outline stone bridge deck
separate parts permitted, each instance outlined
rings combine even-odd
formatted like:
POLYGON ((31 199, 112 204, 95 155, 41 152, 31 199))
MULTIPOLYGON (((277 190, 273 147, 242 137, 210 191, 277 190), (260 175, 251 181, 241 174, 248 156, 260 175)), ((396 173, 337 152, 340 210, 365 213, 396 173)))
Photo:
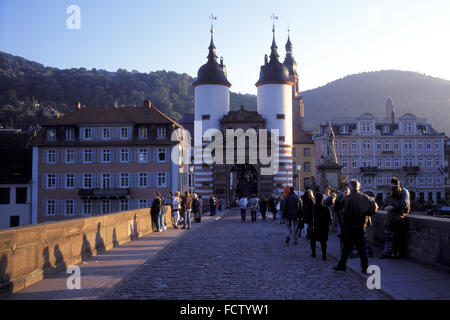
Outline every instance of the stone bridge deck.
POLYGON ((328 261, 310 257, 309 242, 301 238, 298 245, 285 245, 285 228, 269 218, 264 222, 258 218, 258 223, 241 223, 239 211, 228 211, 221 219, 206 217, 201 224, 193 224, 193 230, 169 230, 163 233, 153 233, 80 263, 81 273, 81 290, 68 290, 66 284, 68 274, 63 272, 41 281, 10 296, 6 299, 163 299, 214 300, 219 299, 244 300, 355 299, 450 299, 450 275, 406 260, 390 261, 372 259, 369 263, 380 265, 382 272, 382 290, 369 290, 366 285, 366 276, 359 273, 359 259, 349 259, 349 271, 336 273, 332 268, 339 253, 338 242, 334 235, 330 235, 328 261))

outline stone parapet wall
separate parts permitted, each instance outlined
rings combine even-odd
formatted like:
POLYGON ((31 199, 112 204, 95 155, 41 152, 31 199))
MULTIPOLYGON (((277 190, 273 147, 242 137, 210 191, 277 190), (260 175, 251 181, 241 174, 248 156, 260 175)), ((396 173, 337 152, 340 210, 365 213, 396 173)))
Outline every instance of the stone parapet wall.
MULTIPOLYGON (((88 258, 128 242, 134 238, 140 237, 153 231, 150 209, 139 209, 130 211, 92 217, 80 218, 58 222, 45 223, 0 231, 0 292, 16 292, 60 271, 66 270, 67 267, 78 263, 88 258)), ((172 227, 172 219, 170 206, 165 206, 165 219, 167 227, 172 227)))
MULTIPOLYGON (((427 264, 442 267, 450 270, 450 219, 417 215, 413 213, 407 217, 408 225, 408 253, 409 257, 417 261, 427 264)), ((384 221, 387 213, 383 211, 379 211, 373 218, 373 226, 369 228, 368 239, 377 246, 384 246, 384 221)))

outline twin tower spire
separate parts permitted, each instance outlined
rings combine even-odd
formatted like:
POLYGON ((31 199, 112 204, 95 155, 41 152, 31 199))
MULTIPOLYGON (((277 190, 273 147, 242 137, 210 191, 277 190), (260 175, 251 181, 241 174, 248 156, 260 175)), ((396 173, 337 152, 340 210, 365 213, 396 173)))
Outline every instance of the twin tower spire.
MULTIPOLYGON (((227 79, 226 68, 223 62, 223 58, 220 59, 220 65, 217 61, 216 47, 214 43, 214 28, 213 21, 218 19, 211 13, 211 27, 210 31, 211 35, 211 39, 209 47, 208 62, 199 69, 197 80, 193 85, 195 87, 202 84, 221 84, 231 86, 227 79)), ((265 64, 261 67, 261 71, 259 80, 256 84, 256 86, 267 83, 291 83, 289 76, 290 71, 293 68, 288 65, 286 66, 279 62, 278 47, 276 43, 275 34, 276 30, 275 25, 275 21, 279 18, 272 14, 272 18, 274 22, 272 30, 273 34, 273 39, 271 47, 270 62, 265 59, 265 64)), ((292 57, 292 44, 290 40, 289 29, 288 32, 288 40, 286 44, 287 58, 286 61, 292 61, 288 57, 292 57)))

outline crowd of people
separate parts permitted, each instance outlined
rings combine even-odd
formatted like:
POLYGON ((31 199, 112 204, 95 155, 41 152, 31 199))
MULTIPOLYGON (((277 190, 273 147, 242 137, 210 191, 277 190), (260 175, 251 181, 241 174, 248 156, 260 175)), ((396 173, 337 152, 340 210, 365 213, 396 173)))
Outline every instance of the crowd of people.
MULTIPOLYGON (((241 198, 239 202, 242 223, 245 223, 247 210, 249 209, 252 223, 257 221, 257 211, 261 213, 261 220, 266 221, 266 211, 271 212, 274 220, 286 225, 286 236, 285 243, 289 244, 292 238, 294 244, 298 244, 298 238, 304 234, 306 239, 310 241, 311 257, 316 258, 316 242, 320 243, 322 254, 322 260, 327 260, 327 244, 330 226, 333 222, 336 226, 341 246, 341 257, 334 269, 338 271, 345 271, 348 258, 353 256, 353 251, 357 250, 361 263, 361 272, 367 273, 368 263, 368 256, 373 257, 373 251, 367 240, 367 233, 372 224, 372 216, 380 209, 374 198, 362 193, 360 182, 354 179, 338 193, 333 193, 330 188, 326 189, 324 194, 309 189, 303 194, 297 194, 295 188, 291 187, 279 196, 271 195, 259 198, 255 195, 241 198)), ((410 210, 409 191, 400 185, 400 181, 394 177, 391 181, 391 192, 385 203, 384 208, 387 212, 385 222, 385 244, 384 251, 380 258, 404 258, 407 254, 407 229, 406 216, 410 210)))

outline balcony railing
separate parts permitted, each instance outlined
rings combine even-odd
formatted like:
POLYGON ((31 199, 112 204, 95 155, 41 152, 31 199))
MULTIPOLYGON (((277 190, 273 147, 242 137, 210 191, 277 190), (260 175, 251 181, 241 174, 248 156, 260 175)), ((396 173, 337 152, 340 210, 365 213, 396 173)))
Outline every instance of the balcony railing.
POLYGON ((420 172, 420 167, 418 166, 405 166, 404 168, 403 166, 403 171, 407 173, 416 173, 420 172))
POLYGON ((361 173, 377 173, 379 171, 378 168, 379 167, 361 167, 360 170, 361 173))
POLYGON ((81 189, 79 190, 79 194, 80 198, 85 199, 125 199, 129 198, 130 194, 130 190, 129 188, 125 189, 101 189, 95 188, 97 189, 81 189))

